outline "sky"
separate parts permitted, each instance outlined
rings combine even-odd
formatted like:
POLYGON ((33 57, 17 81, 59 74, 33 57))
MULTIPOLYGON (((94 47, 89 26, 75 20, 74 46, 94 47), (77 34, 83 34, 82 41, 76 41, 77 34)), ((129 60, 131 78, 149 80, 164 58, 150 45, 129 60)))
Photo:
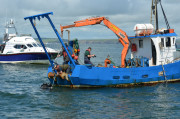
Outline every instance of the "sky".
MULTIPOLYGON (((73 24, 74 21, 82 20, 88 18, 99 16, 103 16, 108 18, 111 22, 121 29, 126 32, 129 37, 135 35, 134 31, 133 31, 135 24, 139 24, 150 23, 151 9, 151 0, 0 0, 0 37, 3 37, 5 23, 11 19, 14 19, 15 23, 17 29, 19 34, 31 34, 35 38, 37 37, 29 21, 27 19, 25 22, 24 17, 35 15, 48 12, 53 12, 54 14, 50 16, 56 28, 60 33, 60 25, 68 25, 73 24)), ((69 29, 71 33, 70 36, 71 39, 77 38, 80 39, 117 39, 116 35, 110 30, 103 25, 95 25, 91 26, 87 26, 69 29)), ((173 28, 177 34, 180 34, 180 14, 179 16, 180 8, 180 0, 161 0, 168 20, 171 28, 173 28)), ((42 18, 41 21, 36 20, 36 26, 39 32, 41 37, 52 38, 56 38, 56 36, 47 20, 42 18)), ((160 9, 159 10, 159 28, 166 28, 165 22, 160 9)), ((67 38, 67 32, 64 33, 64 38, 67 38)))

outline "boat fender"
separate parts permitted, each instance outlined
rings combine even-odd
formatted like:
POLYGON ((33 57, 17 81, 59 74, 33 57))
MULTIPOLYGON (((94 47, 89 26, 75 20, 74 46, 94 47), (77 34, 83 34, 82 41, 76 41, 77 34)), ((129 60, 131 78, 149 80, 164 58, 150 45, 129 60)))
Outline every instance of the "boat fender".
POLYGON ((133 43, 131 47, 131 52, 137 52, 137 47, 135 43, 133 43))
POLYGON ((72 58, 74 58, 74 54, 72 54, 72 58))
POLYGON ((78 56, 74 56, 74 59, 77 60, 78 60, 78 56))

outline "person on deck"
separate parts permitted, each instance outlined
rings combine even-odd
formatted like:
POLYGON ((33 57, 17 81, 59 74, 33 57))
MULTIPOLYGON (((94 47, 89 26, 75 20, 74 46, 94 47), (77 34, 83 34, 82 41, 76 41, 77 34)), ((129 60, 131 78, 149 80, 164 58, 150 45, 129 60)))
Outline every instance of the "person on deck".
POLYGON ((91 56, 91 47, 90 47, 85 51, 84 56, 84 63, 86 64, 90 64, 94 66, 93 64, 90 60, 91 57, 96 57, 96 55, 92 54, 91 56))
MULTIPOLYGON (((64 60, 63 64, 69 64, 67 63, 71 60, 70 59, 67 54, 64 48, 65 47, 62 47, 62 51, 56 56, 59 57, 63 56, 63 60, 64 60)), ((65 45, 70 55, 71 55, 71 53, 69 49, 68 50, 68 46, 66 42, 65 45)))
POLYGON ((55 84, 57 84, 57 77, 60 77, 62 79, 67 79, 65 80, 70 81, 68 77, 68 73, 69 74, 71 69, 69 65, 65 64, 64 65, 60 65, 56 64, 54 67, 54 68, 57 72, 56 77, 54 81, 55 84))
POLYGON ((62 74, 62 68, 58 65, 56 64, 54 67, 54 68, 57 72, 57 76, 58 75, 62 74))

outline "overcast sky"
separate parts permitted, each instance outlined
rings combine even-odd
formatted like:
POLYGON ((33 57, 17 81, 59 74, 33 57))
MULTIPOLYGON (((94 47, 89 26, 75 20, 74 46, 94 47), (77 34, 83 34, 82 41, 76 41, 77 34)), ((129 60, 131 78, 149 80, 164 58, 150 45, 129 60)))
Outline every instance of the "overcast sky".
MULTIPOLYGON (((68 25, 73 24, 74 21, 81 20, 91 17, 96 16, 103 16, 108 17, 111 22, 126 32, 130 36, 134 35, 133 29, 135 24, 142 23, 150 23, 151 5, 151 0, 0 0, 0 37, 3 37, 4 31, 5 21, 9 21, 12 17, 15 21, 16 25, 19 34, 32 34, 34 38, 36 36, 33 29, 29 21, 24 21, 24 17, 48 12, 52 12, 55 14, 50 16, 56 27, 60 32, 59 25, 68 25)), ((111 31, 102 25, 96 25, 92 26, 88 26, 68 29, 71 31, 71 39, 75 38, 84 39, 94 39, 101 38, 107 39, 116 38, 116 35, 111 31)), ((171 28, 174 28, 176 33, 179 34, 180 32, 180 0, 162 0, 162 3, 171 28)), ((38 29, 42 37, 56 37, 49 24, 44 18, 40 22, 36 22, 38 29)), ((159 23, 161 28, 166 28, 162 14, 159 9, 160 14, 159 23)), ((66 31, 64 37, 67 38, 66 31)))

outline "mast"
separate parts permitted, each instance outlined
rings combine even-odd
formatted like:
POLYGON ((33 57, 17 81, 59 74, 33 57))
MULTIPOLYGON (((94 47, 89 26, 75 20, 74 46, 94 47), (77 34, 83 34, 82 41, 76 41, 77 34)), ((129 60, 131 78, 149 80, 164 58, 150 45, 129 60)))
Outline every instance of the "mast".
POLYGON ((7 41, 13 37, 17 36, 18 34, 17 30, 15 26, 14 20, 12 19, 11 18, 9 23, 8 21, 5 25, 5 28, 4 41, 7 41), (14 29, 13 31, 12 33, 12 29, 14 29), (15 33, 16 34, 13 33, 14 31, 15 33))
POLYGON ((159 28, 158 19, 158 10, 157 5, 159 1, 160 0, 152 0, 151 13, 151 18, 150 23, 153 24, 153 25, 155 29, 155 34, 159 28))
POLYGON ((170 25, 169 24, 164 10, 162 5, 161 0, 152 0, 151 13, 151 18, 150 23, 153 24, 153 25, 155 29, 155 32, 156 34, 159 28, 158 17, 158 11, 157 4, 160 3, 160 5, 164 18, 167 28, 168 29, 170 29, 170 25))

